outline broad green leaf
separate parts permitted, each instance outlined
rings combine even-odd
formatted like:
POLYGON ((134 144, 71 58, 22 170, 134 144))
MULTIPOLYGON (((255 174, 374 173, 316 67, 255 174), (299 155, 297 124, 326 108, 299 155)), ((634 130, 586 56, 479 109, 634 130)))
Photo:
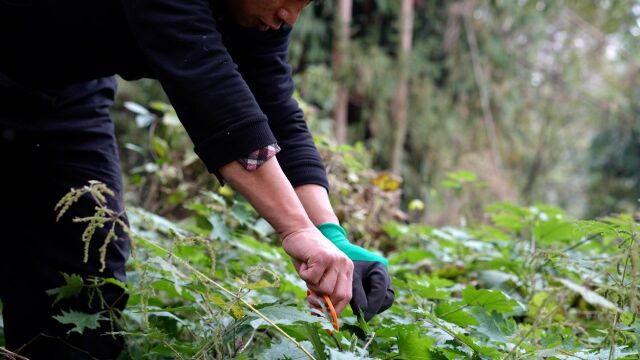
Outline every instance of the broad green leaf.
POLYGON ((502 228, 517 232, 521 231, 526 225, 526 223, 524 219, 514 214, 502 213, 496 214, 491 215, 491 219, 496 226, 502 228))
POLYGON ((513 311, 519 305, 516 301, 507 297, 501 290, 491 290, 483 289, 477 290, 469 285, 462 293, 464 302, 471 306, 478 306, 484 308, 487 312, 495 311, 501 313, 508 313, 513 311))
POLYGON ((507 320, 504 316, 494 311, 490 313, 480 308, 476 308, 472 311, 479 324, 474 328, 482 335, 488 337, 490 341, 499 344, 507 343, 511 335, 515 333, 517 326, 515 322, 511 319, 507 320))
MULTIPOLYGON (((289 340, 285 339, 281 339, 280 341, 275 343, 271 345, 271 347, 259 356, 259 359, 268 360, 308 360, 309 358, 304 352, 289 340)), ((303 341, 299 343, 302 347, 311 353, 313 352, 312 344, 308 341, 303 341)))
POLYGON ((211 234, 212 239, 218 239, 224 241, 230 241, 232 237, 231 236, 231 231, 228 226, 222 218, 220 214, 213 213, 207 218, 213 227, 211 234))
POLYGON ((47 290, 46 293, 51 296, 55 295, 56 297, 53 302, 53 305, 57 303, 61 300, 77 296, 81 291, 84 285, 83 280, 81 276, 74 274, 70 274, 62 273, 65 281, 65 285, 52 289, 47 290))
POLYGON ((450 298, 450 291, 446 290, 442 290, 438 288, 435 284, 429 284, 422 280, 413 279, 409 279, 405 282, 399 281, 394 282, 400 286, 400 287, 411 291, 423 298, 427 299, 438 300, 445 300, 450 298))
POLYGON ((432 253, 422 249, 418 249, 414 248, 415 249, 409 249, 398 253, 394 256, 390 257, 389 262, 392 264, 398 264, 405 263, 414 264, 422 260, 435 257, 432 253))
POLYGON ((569 240, 573 239, 574 229, 574 225, 570 222, 563 220, 554 218, 547 221, 543 221, 537 222, 533 229, 534 234, 537 240, 542 243, 549 244, 560 242, 566 242, 569 240))
POLYGON ((565 356, 559 355, 557 357, 564 360, 575 359, 575 358, 591 360, 629 359, 637 359, 640 355, 640 351, 631 349, 627 346, 614 346, 613 353, 609 347, 592 351, 588 351, 584 350, 576 352, 572 355, 565 356))
POLYGON ((418 329, 414 329, 404 328, 397 335, 397 341, 400 358, 408 360, 425 360, 432 359, 430 351, 429 351, 433 345, 434 340, 428 337, 422 335, 418 329))
POLYGON ((235 219, 239 222, 244 225, 248 225, 255 221, 254 218, 254 214, 250 207, 248 203, 235 202, 231 209, 231 213, 235 219))
POLYGON ((465 304, 460 302, 461 303, 455 303, 441 302, 436 306, 435 311, 436 315, 443 320, 457 325, 463 327, 471 325, 477 325, 478 321, 470 314, 465 310, 465 304))
MULTIPOLYGON (((277 325, 290 325, 296 322, 317 323, 322 321, 322 317, 314 316, 310 312, 302 311, 292 306, 280 305, 272 305, 258 310, 277 325)), ((250 323, 253 328, 257 328, 268 323, 260 317, 251 321, 250 323)))
POLYGON ((99 321, 109 320, 103 316, 102 312, 93 314, 84 313, 73 310, 69 311, 62 310, 62 315, 53 316, 54 319, 63 324, 69 324, 74 326, 68 333, 76 332, 80 334, 84 333, 85 329, 89 329, 94 330, 100 326, 99 321))

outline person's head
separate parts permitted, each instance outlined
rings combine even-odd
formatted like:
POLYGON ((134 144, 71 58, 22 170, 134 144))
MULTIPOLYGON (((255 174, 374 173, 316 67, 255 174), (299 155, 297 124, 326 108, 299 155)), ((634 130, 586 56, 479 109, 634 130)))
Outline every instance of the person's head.
POLYGON ((297 20, 300 13, 303 9, 312 0, 226 0, 226 4, 235 20, 239 24, 246 27, 256 28, 263 31, 271 29, 275 30, 280 28, 281 25, 286 24, 292 26, 297 20))

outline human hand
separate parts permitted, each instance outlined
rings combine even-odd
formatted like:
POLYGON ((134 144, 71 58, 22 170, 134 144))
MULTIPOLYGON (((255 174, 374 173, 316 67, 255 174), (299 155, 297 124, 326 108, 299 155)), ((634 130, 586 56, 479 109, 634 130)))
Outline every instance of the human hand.
MULTIPOLYGON (((294 265, 301 278, 306 282, 309 289, 319 296, 328 295, 339 315, 350 301, 352 296, 352 288, 354 264, 347 256, 334 245, 315 227, 309 227, 284 235, 282 245, 285 252, 291 256, 294 265)), ((310 298, 310 302, 316 299, 310 298)))
POLYGON ((319 226, 318 227, 322 234, 328 238, 335 246, 346 254, 354 263, 354 271, 352 287, 352 298, 350 303, 355 315, 363 314, 365 321, 368 321, 376 315, 388 309, 394 303, 395 295, 391 285, 391 280, 388 271, 388 261, 384 258, 365 249, 356 245, 349 243, 344 230, 340 225, 333 223, 326 223, 319 226))

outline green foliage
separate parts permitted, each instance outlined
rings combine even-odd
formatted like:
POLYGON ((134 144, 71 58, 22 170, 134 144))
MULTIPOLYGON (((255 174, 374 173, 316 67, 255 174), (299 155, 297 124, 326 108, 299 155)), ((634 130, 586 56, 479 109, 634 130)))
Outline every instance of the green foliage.
POLYGON ((63 324, 74 325, 68 332, 69 333, 76 332, 82 334, 85 329, 96 329, 100 327, 100 321, 107 320, 102 313, 98 313, 92 314, 84 313, 72 310, 67 312, 68 311, 63 310, 61 315, 52 316, 54 319, 63 324))
MULTIPOLYGON (((397 302, 390 310, 364 325, 348 310, 341 315, 341 331, 334 331, 325 315, 305 305, 305 284, 297 278, 285 254, 258 224, 263 221, 239 198, 204 192, 201 197, 186 206, 192 213, 178 224, 136 207, 129 211, 136 252, 129 270, 130 301, 120 320, 129 358, 257 359, 360 359, 383 358, 424 359, 505 359, 634 358, 639 356, 640 328, 636 315, 640 307, 638 256, 639 225, 629 214, 588 221, 573 220, 561 210, 540 204, 528 208, 506 203, 495 204, 488 210, 495 222, 467 228, 427 228, 419 225, 390 223, 384 228, 391 241, 402 241, 411 247, 389 254, 397 302)), ((62 323, 75 325, 70 331, 81 332, 107 319, 101 314, 63 313, 55 318, 62 323)), ((65 274, 66 285, 48 292, 59 297, 70 297, 82 287, 82 280, 65 274)))
POLYGON ((60 300, 66 299, 77 296, 83 288, 84 284, 83 278, 78 275, 69 275, 63 272, 63 276, 65 281, 65 285, 57 288, 47 290, 46 293, 51 296, 55 295, 56 296, 52 304, 57 304, 60 300))

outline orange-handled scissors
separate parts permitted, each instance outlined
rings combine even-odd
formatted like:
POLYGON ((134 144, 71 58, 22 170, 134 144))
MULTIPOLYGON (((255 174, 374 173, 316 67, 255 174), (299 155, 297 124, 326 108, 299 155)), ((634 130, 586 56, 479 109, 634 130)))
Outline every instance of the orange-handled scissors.
MULTIPOLYGON (((331 300, 330 300, 329 296, 325 295, 324 294, 323 299, 327 307, 329 314, 331 317, 331 322, 333 326, 333 328, 337 331, 339 331, 339 325, 338 316, 336 311, 331 300)), ((307 290, 307 295, 315 295, 311 290, 307 290)), ((322 308, 318 306, 314 306, 315 308, 320 309, 322 308)), ((330 330, 329 333, 331 334, 330 330)))

